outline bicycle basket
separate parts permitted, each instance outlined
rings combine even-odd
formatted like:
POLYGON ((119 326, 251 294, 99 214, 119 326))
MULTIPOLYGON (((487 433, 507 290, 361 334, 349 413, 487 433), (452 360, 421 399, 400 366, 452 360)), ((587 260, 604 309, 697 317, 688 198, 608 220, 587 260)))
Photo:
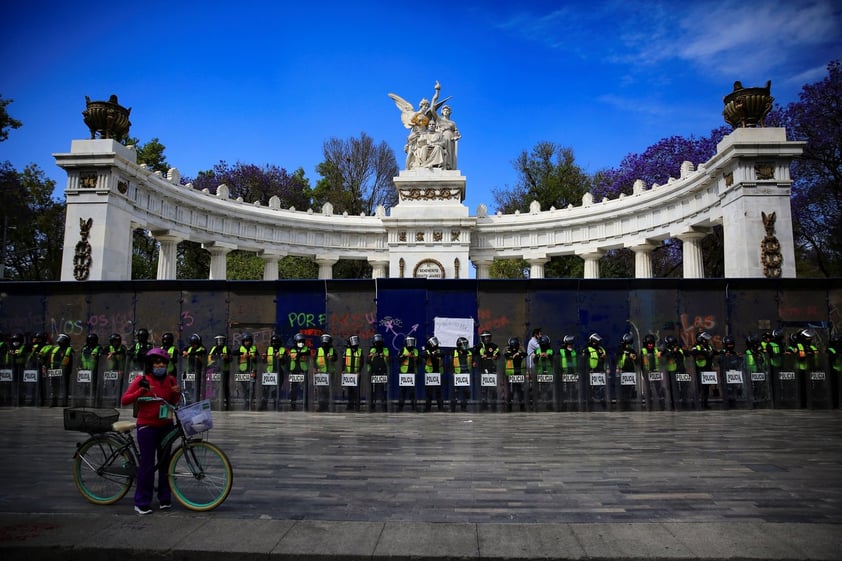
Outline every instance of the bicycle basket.
POLYGON ((79 431, 90 433, 97 433, 106 432, 112 430, 112 424, 118 420, 120 415, 119 411, 115 409, 97 409, 82 407, 64 408, 64 426, 65 430, 79 431))
POLYGON ((185 434, 189 436, 210 430, 213 426, 213 422, 211 412, 211 404, 210 400, 204 400, 176 410, 176 414, 183 428, 185 434))

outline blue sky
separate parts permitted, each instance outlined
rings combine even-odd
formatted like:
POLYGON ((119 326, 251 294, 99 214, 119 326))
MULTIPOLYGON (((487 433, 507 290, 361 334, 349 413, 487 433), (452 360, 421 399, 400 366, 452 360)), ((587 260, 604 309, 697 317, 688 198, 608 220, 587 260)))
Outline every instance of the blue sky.
POLYGON ((444 3, 203 1, 71 2, 11 1, 4 4, 0 36, 0 96, 15 99, 6 109, 25 124, 0 145, 0 161, 10 160, 17 169, 34 162, 57 182, 56 196, 61 198, 66 178, 51 154, 69 151, 71 140, 89 137, 81 116, 86 96, 103 100, 113 93, 132 110, 132 135, 144 142, 156 137, 165 145, 169 163, 191 178, 221 160, 303 169, 314 186, 324 140, 366 134, 393 147, 402 166, 405 132, 389 91, 413 103, 430 96, 438 79, 462 136, 458 166, 467 179, 467 204, 472 216, 481 202, 493 209, 492 189, 513 186, 517 179, 511 161, 545 139, 573 149, 578 164, 588 172, 618 165, 624 155, 641 152, 667 136, 703 136, 722 124, 722 98, 738 79, 750 87, 772 80, 772 93, 782 106, 796 99, 802 86, 824 78, 828 61, 842 57, 842 4, 833 1, 753 0, 709 2, 547 1, 496 2, 476 0, 444 3))

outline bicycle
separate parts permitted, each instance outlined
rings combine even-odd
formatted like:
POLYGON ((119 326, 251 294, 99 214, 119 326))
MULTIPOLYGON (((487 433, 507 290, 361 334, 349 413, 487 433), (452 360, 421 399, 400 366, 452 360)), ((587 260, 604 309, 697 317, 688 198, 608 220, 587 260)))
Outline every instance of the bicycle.
MULTIPOLYGON (((114 504, 125 496, 133 484, 139 462, 139 451, 132 432, 137 426, 135 421, 119 421, 119 411, 112 409, 69 408, 64 411, 65 429, 87 432, 91 437, 78 445, 73 457, 73 476, 77 489, 89 502, 99 505, 114 504)), ((167 469, 168 479, 173 495, 180 504, 192 511, 210 511, 222 504, 230 493, 233 482, 233 469, 225 453, 217 446, 202 439, 201 435, 212 427, 209 401, 203 401, 178 409, 159 397, 143 398, 162 402, 175 410, 175 423, 173 429, 164 439, 164 446, 173 446, 167 469)))

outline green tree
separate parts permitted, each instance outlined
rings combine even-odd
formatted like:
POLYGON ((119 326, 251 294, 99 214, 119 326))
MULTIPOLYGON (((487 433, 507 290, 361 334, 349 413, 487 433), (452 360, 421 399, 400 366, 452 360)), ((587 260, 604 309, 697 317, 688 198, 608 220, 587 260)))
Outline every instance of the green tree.
MULTIPOLYGON (((333 137, 323 143, 324 160, 316 168, 321 177, 313 192, 315 207, 320 208, 329 201, 337 215, 347 212, 350 215, 373 215, 378 205, 388 209, 398 203, 398 195, 392 179, 398 174, 397 161, 393 150, 384 142, 375 145, 374 140, 363 132, 359 138, 340 139, 333 137)), ((335 265, 333 271, 334 278, 371 278, 371 267, 365 260, 342 260, 335 265)))
POLYGON ((6 107, 15 100, 11 99, 4 99, 0 94, 0 143, 8 139, 9 129, 17 129, 22 126, 22 122, 11 117, 8 113, 6 107))
POLYGON ((0 167, 0 206, 3 210, 3 233, 6 243, 3 249, 4 278, 16 280, 36 281, 59 280, 61 275, 65 218, 65 204, 52 198, 56 182, 47 178, 42 170, 32 163, 21 172, 16 171, 8 161, 0 167))
MULTIPOLYGON (((580 206, 583 195, 591 190, 592 184, 591 177, 576 164, 573 150, 547 141, 543 141, 536 144, 530 152, 524 151, 514 160, 513 166, 518 176, 517 184, 512 189, 493 189, 492 194, 496 204, 496 209, 505 213, 512 213, 516 211, 527 212, 532 202, 537 201, 543 211, 552 208, 564 208, 571 204, 580 206)), ((584 267, 582 260, 575 256, 555 256, 545 266, 545 277, 574 277, 583 275, 584 267)), ((502 263, 494 269, 492 275, 507 275, 499 278, 521 278, 522 271, 528 271, 528 265, 517 261, 513 264, 502 263)))

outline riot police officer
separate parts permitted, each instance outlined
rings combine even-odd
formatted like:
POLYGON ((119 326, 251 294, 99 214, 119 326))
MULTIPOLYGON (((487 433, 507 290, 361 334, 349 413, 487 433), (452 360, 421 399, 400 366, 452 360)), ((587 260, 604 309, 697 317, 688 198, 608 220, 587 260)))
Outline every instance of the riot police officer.
POLYGON ((301 333, 297 333, 293 338, 293 344, 289 349, 289 376, 290 388, 289 397, 291 410, 296 410, 298 401, 307 382, 310 368, 311 349, 307 346, 305 336, 301 333))
POLYGON ((47 353, 47 372, 49 383, 50 402, 51 407, 61 406, 66 407, 70 400, 70 378, 73 362, 73 350, 70 345, 71 341, 70 337, 64 333, 60 333, 56 339, 56 344, 50 347, 47 353))
POLYGON ((254 340, 251 332, 243 332, 241 339, 241 344, 237 353, 238 359, 238 367, 235 373, 235 382, 237 389, 237 393, 242 395, 244 402, 244 409, 249 410, 252 405, 253 393, 256 377, 259 356, 259 352, 257 348, 254 344, 254 340))
POLYGON ((661 360, 661 354, 656 346, 656 339, 654 335, 650 333, 644 336, 643 345, 640 351, 639 361, 642 375, 645 381, 648 390, 649 409, 654 411, 656 398, 659 409, 663 411, 666 409, 666 386, 663 376, 661 360))
POLYGON ((385 413, 388 409, 388 375, 389 349, 385 346, 383 334, 378 333, 373 336, 372 345, 369 351, 368 363, 370 386, 370 390, 369 411, 375 411, 376 403, 378 397, 381 401, 385 413))
POLYGON ((320 346, 316 351, 314 357, 315 363, 314 374, 328 375, 328 385, 316 385, 315 387, 318 404, 318 411, 324 412, 329 410, 330 397, 333 374, 335 370, 335 365, 338 359, 337 354, 332 343, 333 340, 330 334, 324 333, 320 339, 320 346))
POLYGON ((623 334, 616 358, 617 362, 617 370, 620 376, 620 384, 619 388, 620 402, 621 409, 629 408, 637 398, 637 381, 636 376, 638 355, 634 347, 634 338, 632 334, 627 332, 623 334), (635 375, 635 384, 623 383, 623 373, 630 377, 633 372, 635 375))
POLYGON ((535 373, 535 377, 533 385, 534 391, 533 410, 538 411, 541 403, 544 403, 548 411, 554 411, 554 405, 553 390, 555 383, 555 354, 552 348, 550 336, 542 335, 539 338, 539 349, 534 353, 533 366, 535 373))
POLYGON ((752 392, 753 406, 757 406, 770 401, 770 396, 768 390, 770 386, 766 365, 765 355, 761 349, 761 343, 757 336, 753 334, 748 334, 745 338, 746 347, 743 359, 743 365, 744 375, 750 381, 752 388, 752 392))
MULTIPOLYGON (((91 404, 96 403, 98 390, 99 378, 98 374, 100 357, 102 353, 102 348, 99 344, 99 339, 97 333, 89 333, 86 337, 85 345, 81 349, 79 355, 79 371, 86 371, 90 373, 87 384, 89 389, 90 399, 91 404)), ((81 372, 80 372, 78 381, 82 382, 83 380, 81 372)))
POLYGON ((413 385, 408 385, 400 384, 399 389, 399 395, 398 410, 402 411, 408 394, 410 398, 412 410, 417 412, 417 402, 415 384, 415 377, 417 373, 420 352, 416 346, 416 338, 412 336, 408 336, 405 340, 404 346, 398 358, 399 362, 399 375, 412 375, 413 385))
POLYGON ((840 377, 842 377, 842 335, 836 334, 831 337, 827 346, 826 350, 828 365, 828 375, 831 376, 831 389, 833 396, 833 406, 837 408, 840 406, 840 388, 842 388, 840 384, 840 377))
POLYGON ((726 335, 722 340, 723 347, 718 354, 719 371, 719 377, 724 389, 723 394, 726 404, 729 408, 733 408, 736 404, 738 399, 742 399, 743 395, 743 383, 729 383, 728 376, 728 371, 738 371, 742 377, 742 370, 740 367, 742 362, 742 358, 736 350, 736 341, 734 337, 730 335, 726 335))
POLYGON ((177 365, 179 356, 179 352, 175 345, 175 341, 173 333, 169 332, 165 332, 162 336, 161 341, 161 346, 167 353, 170 357, 167 366, 167 374, 174 376, 178 379, 177 365))
POLYGON ((526 378, 524 366, 524 361, 526 354, 520 346, 520 340, 516 337, 510 337, 507 343, 507 347, 504 352, 504 371, 507 381, 507 390, 506 403, 507 411, 511 412, 513 408, 512 404, 515 394, 518 394, 518 399, 520 411, 525 411, 526 407, 524 396, 524 389, 526 378))
POLYGON ((435 337, 430 337, 422 351, 422 357, 424 361, 425 374, 438 374, 438 385, 428 385, 425 377, 425 396, 426 400, 424 412, 430 412, 431 410, 433 397, 435 397, 439 412, 443 411, 442 372, 442 352, 439 346, 439 340, 435 337))
POLYGON ((359 336, 355 335, 351 335, 347 341, 342 368, 343 373, 353 375, 352 378, 356 378, 356 385, 343 385, 344 392, 347 392, 346 399, 346 410, 352 410, 359 411, 360 407, 360 386, 362 382, 360 376, 363 370, 363 365, 364 361, 359 336))
POLYGON ((135 340, 132 346, 126 350, 129 361, 129 369, 134 373, 141 374, 145 371, 147 359, 146 356, 147 352, 153 348, 152 344, 149 340, 149 331, 145 328, 139 328, 135 333, 135 340))
MULTIPOLYGON (((474 359, 481 375, 492 375, 496 381, 497 371, 497 362, 500 353, 499 346, 492 341, 492 335, 490 331, 485 330, 480 333, 480 342, 477 346, 474 352, 474 359)), ((480 410, 487 410, 490 403, 492 410, 496 411, 497 399, 497 381, 493 385, 489 384, 480 386, 481 400, 480 410)))
POLYGON ((596 333, 592 333, 589 337, 585 348, 582 353, 585 364, 589 386, 589 408, 593 409, 596 403, 600 403, 603 410, 607 408, 607 402, 605 369, 606 351, 602 345, 602 337, 596 333))
POLYGON ((467 338, 463 336, 457 338, 456 345, 452 359, 453 391, 450 403, 450 411, 455 413, 457 402, 459 402, 461 411, 466 411, 468 400, 470 393, 471 374, 473 359, 473 353, 469 346, 469 342, 467 338))
POLYGON ((561 398, 563 410, 572 409, 578 410, 580 406, 581 379, 579 367, 578 353, 575 347, 575 336, 571 335, 565 335, 562 340, 562 346, 558 351, 562 393, 561 398))
POLYGON ((219 397, 219 387, 221 386, 222 407, 224 411, 229 409, 230 387, 231 355, 227 346, 227 336, 220 334, 214 337, 214 343, 207 355, 208 360, 207 365, 207 378, 206 382, 213 391, 215 397, 219 397))
POLYGON ((283 376, 283 370, 288 358, 288 353, 279 335, 273 334, 270 338, 270 344, 263 355, 265 363, 265 373, 272 375, 268 380, 265 375, 261 380, 261 402, 259 408, 261 410, 267 410, 270 400, 273 404, 273 408, 277 409, 279 398, 279 392, 284 383, 283 376), (268 384, 265 382, 274 382, 274 384, 268 384))
POLYGON ((702 409, 709 409, 710 386, 716 384, 706 383, 703 379, 703 372, 709 372, 714 371, 714 350, 711 344, 712 337, 706 330, 697 334, 696 343, 690 351, 692 357, 695 365, 697 385, 698 385, 701 398, 701 405, 702 409))
POLYGON ((203 384, 205 367, 207 360, 207 350, 204 346, 201 337, 197 332, 190 335, 188 346, 184 348, 181 354, 185 361, 185 367, 182 376, 183 381, 182 385, 182 392, 196 400, 202 399, 203 384))

